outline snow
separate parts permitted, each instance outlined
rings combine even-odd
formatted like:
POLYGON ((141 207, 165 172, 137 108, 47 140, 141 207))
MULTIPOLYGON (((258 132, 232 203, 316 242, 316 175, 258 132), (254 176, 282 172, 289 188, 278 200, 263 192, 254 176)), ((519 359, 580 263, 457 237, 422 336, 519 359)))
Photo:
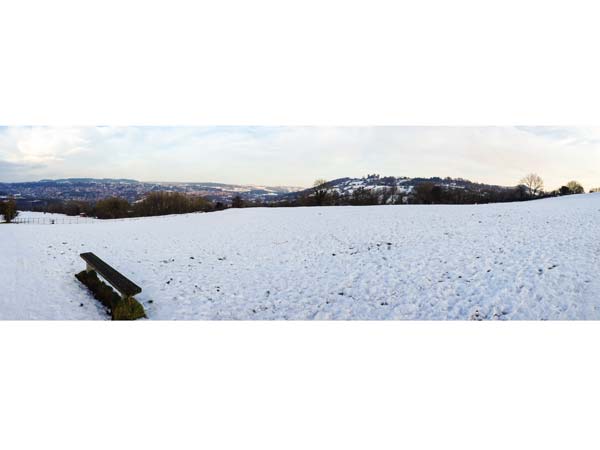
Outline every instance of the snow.
POLYGON ((65 218, 70 218, 73 216, 68 216, 61 214, 48 213, 44 213, 28 211, 19 211, 18 218, 20 219, 25 218, 29 219, 33 218, 37 219, 38 218, 61 219, 65 218))
POLYGON ((388 206, 230 209, 226 211, 151 218, 96 221, 92 223, 43 225, 31 224, 0 225, 0 319, 108 319, 108 315, 73 275, 85 267, 78 253, 92 251, 144 288, 138 299, 146 309, 149 319, 600 319, 600 194, 586 194, 527 202, 468 206, 442 205, 427 206, 411 205, 388 206))

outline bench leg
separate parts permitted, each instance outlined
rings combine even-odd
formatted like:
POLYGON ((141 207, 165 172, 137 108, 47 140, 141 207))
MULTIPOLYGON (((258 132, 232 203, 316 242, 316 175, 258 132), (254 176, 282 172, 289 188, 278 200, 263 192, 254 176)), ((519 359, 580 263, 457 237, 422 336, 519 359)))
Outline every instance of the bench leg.
POLYGON ((86 273, 88 273, 92 271, 93 271, 93 267, 88 263, 86 263, 86 273))
POLYGON ((134 297, 125 295, 121 295, 122 300, 116 305, 112 308, 111 312, 113 320, 133 320, 142 318, 146 317, 145 312, 143 307, 134 297))

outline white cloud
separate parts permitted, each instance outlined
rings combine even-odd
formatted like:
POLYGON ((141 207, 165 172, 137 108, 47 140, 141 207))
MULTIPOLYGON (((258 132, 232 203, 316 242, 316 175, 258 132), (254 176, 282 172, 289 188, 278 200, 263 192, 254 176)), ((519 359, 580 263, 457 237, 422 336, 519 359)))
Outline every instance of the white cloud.
POLYGON ((76 128, 17 127, 6 128, 5 133, 0 133, 0 157, 5 161, 17 164, 44 164, 63 160, 68 157, 86 150, 90 144, 83 136, 85 130, 76 128))

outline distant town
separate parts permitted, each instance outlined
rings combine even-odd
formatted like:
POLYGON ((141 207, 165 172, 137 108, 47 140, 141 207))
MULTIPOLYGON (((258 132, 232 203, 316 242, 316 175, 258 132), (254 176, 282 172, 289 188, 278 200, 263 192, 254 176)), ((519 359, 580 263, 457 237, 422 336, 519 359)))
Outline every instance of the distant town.
POLYGON ((140 200, 152 192, 176 192, 194 196, 200 196, 214 202, 230 203, 234 197, 241 196, 244 200, 253 202, 262 201, 292 192, 302 190, 302 187, 277 187, 195 182, 191 183, 175 182, 145 182, 129 179, 68 178, 70 179, 42 180, 34 182, 0 183, 0 198, 15 198, 20 208, 29 209, 39 207, 58 201, 75 201, 96 202, 105 198, 114 197, 122 198, 132 203, 140 200))

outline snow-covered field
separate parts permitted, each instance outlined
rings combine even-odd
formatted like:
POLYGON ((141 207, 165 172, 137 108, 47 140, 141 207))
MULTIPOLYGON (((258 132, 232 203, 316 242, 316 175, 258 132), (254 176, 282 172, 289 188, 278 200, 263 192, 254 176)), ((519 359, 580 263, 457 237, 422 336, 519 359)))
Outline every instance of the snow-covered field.
POLYGON ((600 319, 600 194, 587 194, 521 203, 463 206, 401 206, 234 209, 213 213, 76 224, 35 225, 31 224, 0 225, 0 319, 108 319, 107 314, 73 275, 85 267, 78 253, 92 251, 144 288, 138 298, 152 319, 600 319))

